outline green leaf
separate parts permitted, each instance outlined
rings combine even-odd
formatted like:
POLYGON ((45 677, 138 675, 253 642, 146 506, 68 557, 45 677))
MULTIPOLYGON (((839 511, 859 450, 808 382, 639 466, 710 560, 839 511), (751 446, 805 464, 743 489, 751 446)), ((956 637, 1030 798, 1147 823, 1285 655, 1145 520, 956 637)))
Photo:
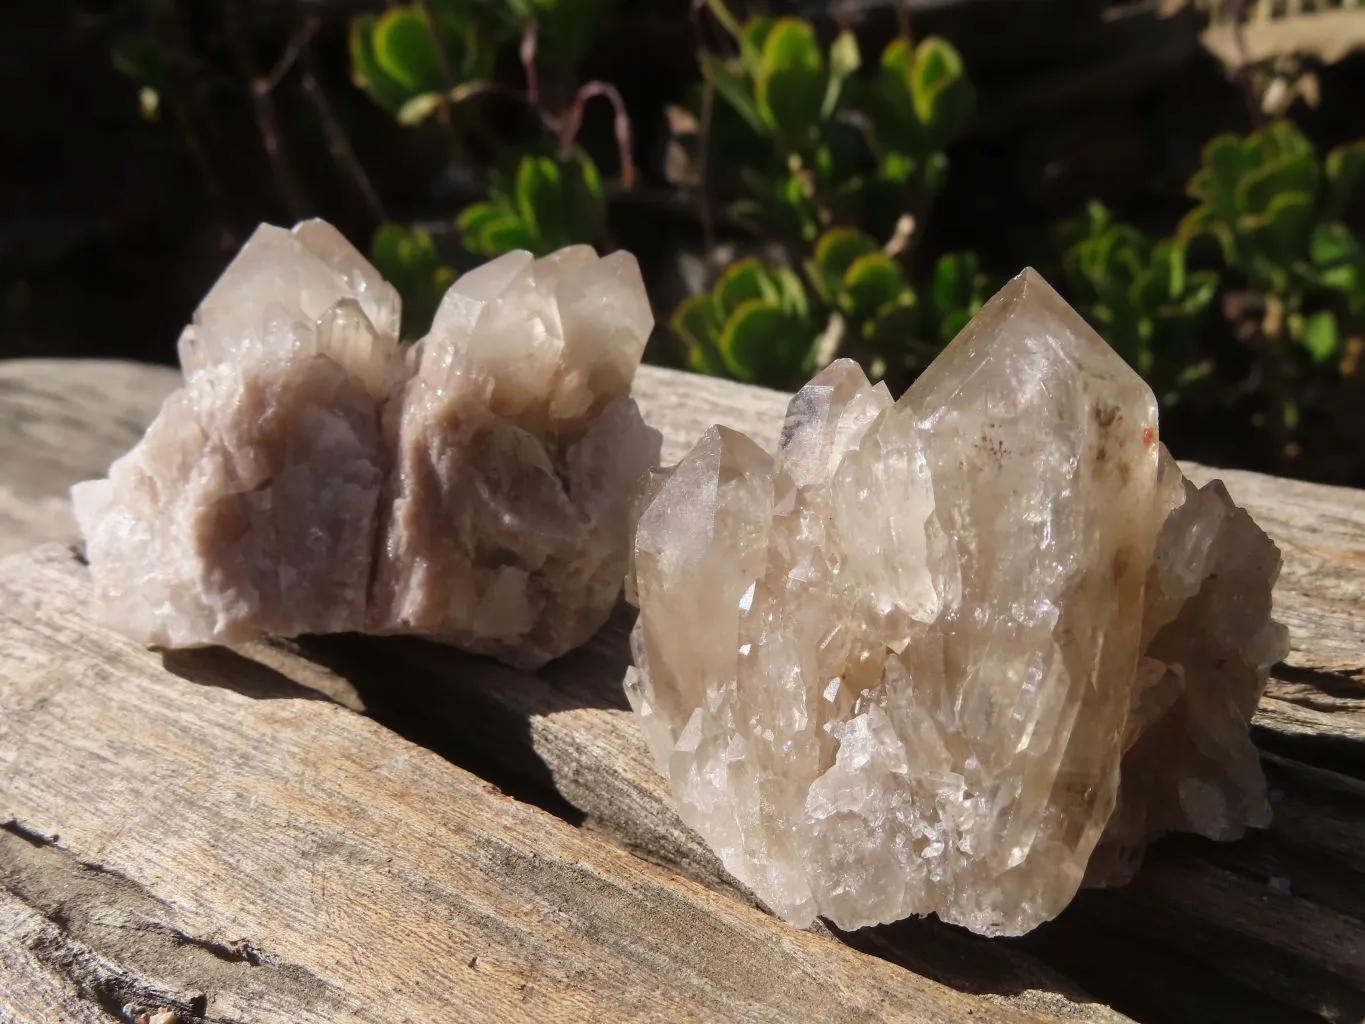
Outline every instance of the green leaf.
POLYGON ((1304 324, 1302 342, 1314 363, 1321 365, 1331 360, 1340 348, 1340 339, 1335 315, 1330 311, 1321 311, 1307 318, 1304 324))
POLYGON ((1328 193, 1324 219, 1334 220, 1342 216, 1350 199, 1351 194, 1365 169, 1365 139, 1336 148, 1329 153, 1326 159, 1326 175, 1328 182, 1328 193))
POLYGON ((1299 192, 1288 192, 1275 195, 1262 215, 1244 215, 1238 219, 1239 226, 1253 238, 1258 248, 1281 267, 1287 267, 1304 254, 1314 220, 1315 212, 1309 195, 1299 192))
POLYGON ((742 61, 744 68, 752 78, 756 79, 763 73, 764 53, 768 37, 777 23, 777 19, 762 15, 757 15, 749 18, 743 25, 739 39, 742 61))
POLYGON ((754 131, 764 136, 769 134, 770 128, 759 106, 752 83, 747 77, 736 71, 719 58, 704 52, 700 56, 702 75, 712 83, 718 96, 734 110, 754 131))
POLYGON ((1358 296, 1365 292, 1365 248, 1345 225, 1337 223, 1315 225, 1308 248, 1318 284, 1323 287, 1358 296))
POLYGON ((943 312, 967 309, 971 304, 976 293, 980 267, 979 255, 972 251, 948 253, 940 257, 934 266, 933 296, 937 308, 943 312))
POLYGON ((747 258, 732 264, 719 279, 714 290, 715 302, 721 318, 729 318, 742 303, 760 299, 773 305, 778 302, 779 294, 775 284, 769 280, 767 272, 762 263, 756 258, 747 258))
POLYGON ((688 349, 688 366, 695 371, 717 376, 726 376, 726 368, 718 348, 719 339, 723 329, 723 321, 710 294, 702 293, 686 298, 674 311, 670 319, 670 328, 688 349))
POLYGON ((915 49, 912 73, 912 90, 915 113, 932 147, 940 149, 960 135, 965 128, 975 104, 975 93, 958 52, 949 42, 936 37, 930 37, 923 40, 915 49))
POLYGON ((1216 137, 1206 144, 1203 154, 1203 163, 1208 175, 1202 182, 1209 192, 1208 201, 1213 213, 1218 219, 1230 223, 1237 214, 1236 192, 1243 176, 1255 166, 1243 146, 1242 139, 1236 135, 1227 134, 1216 137))
POLYGON ((829 50, 829 72, 827 85, 821 108, 821 118, 827 120, 832 116, 838 107, 845 81, 857 72, 861 64, 861 56, 855 34, 848 30, 843 30, 836 38, 829 50))
POLYGON ((897 300, 905 286, 900 267, 890 256, 880 252, 866 254, 855 259, 843 277, 844 307, 853 317, 867 317, 897 300))
POLYGON ((879 247, 871 237, 853 228, 842 227, 828 230, 815 243, 814 254, 816 264, 823 273, 836 280, 841 280, 855 260, 862 256, 879 251, 879 247))
POLYGON ((1315 160, 1298 155, 1288 155, 1253 170, 1244 175, 1235 191, 1235 201, 1239 214, 1259 214, 1268 212, 1272 203, 1285 193, 1301 193, 1311 203, 1317 193, 1320 171, 1315 160))
POLYGON ((741 305, 726 322, 719 346, 720 352, 727 368, 737 379, 749 382, 787 383, 800 374, 804 357, 814 339, 811 332, 801 330, 801 325, 777 306, 757 298, 741 305))
POLYGON ((779 295, 779 303, 786 312, 804 320, 809 316, 810 310, 809 300, 799 275, 787 267, 778 267, 772 273, 772 278, 777 287, 779 295))
POLYGON ((353 82, 372 97, 376 103, 391 114, 397 112, 410 95, 409 89, 395 79, 382 68, 376 58, 374 48, 375 25, 378 19, 374 14, 360 14, 351 19, 349 31, 349 45, 351 60, 351 73, 353 82))
POLYGON ((441 70, 439 58, 425 16, 417 7, 394 7, 379 15, 373 29, 373 48, 376 61, 390 79, 404 88, 409 95, 438 90, 446 85, 441 70))
POLYGON ((879 135, 894 142, 898 147, 913 143, 920 137, 920 125, 911 88, 911 73, 914 61, 909 42, 902 37, 892 40, 882 53, 877 94, 885 123, 879 126, 879 135))
POLYGON ((436 307, 453 278, 453 271, 439 264, 439 256, 431 236, 425 231, 387 222, 376 231, 371 244, 371 259, 376 269, 395 286, 401 296, 403 319, 402 332, 405 337, 413 337, 429 325, 436 307))
POLYGON ((798 20, 785 18, 779 20, 768 34, 763 51, 763 71, 756 83, 756 95, 760 112, 788 149, 800 149, 810 141, 819 119, 826 88, 826 78, 823 58, 810 25, 798 20))
POLYGON ((471 205, 461 212, 455 221, 461 236, 461 244, 469 251, 477 255, 494 256, 518 249, 535 250, 536 240, 519 218, 515 212, 502 203, 490 201, 471 205))
POLYGON ((516 177, 516 204, 519 217, 531 235, 543 237, 553 228, 552 223, 562 209, 564 197, 563 179, 559 166, 550 157, 522 157, 518 167, 516 177))

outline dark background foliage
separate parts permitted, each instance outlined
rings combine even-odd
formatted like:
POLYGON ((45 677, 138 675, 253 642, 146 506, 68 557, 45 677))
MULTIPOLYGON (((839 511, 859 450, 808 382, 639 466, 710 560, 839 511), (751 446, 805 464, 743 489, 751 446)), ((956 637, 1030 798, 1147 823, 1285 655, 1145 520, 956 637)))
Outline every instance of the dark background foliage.
MULTIPOLYGON (((671 365, 698 364, 685 334, 668 328, 675 309, 747 255, 797 273, 814 240, 793 241, 733 213, 725 181, 691 189, 678 185, 678 112, 698 96, 699 52, 733 58, 736 45, 708 9, 682 0, 618 0, 575 49, 546 35, 536 56, 543 87, 540 109, 514 97, 528 86, 514 2, 483 4, 512 26, 507 44, 489 48, 481 78, 499 87, 408 127, 356 85, 349 43, 352 21, 385 8, 356 0, 58 0, 12 6, 0 44, 0 97, 6 130, 0 174, 0 354, 174 360, 174 341, 204 292, 257 223, 324 216, 369 251, 385 224, 426 230, 434 264, 460 272, 486 256, 456 224, 461 211, 498 195, 498 179, 528 153, 552 162, 564 152, 546 143, 545 112, 563 119, 579 82, 609 83, 624 102, 630 138, 623 154, 617 112, 600 96, 582 106, 582 125, 571 141, 601 170, 603 222, 583 228, 598 244, 630 248, 641 260, 659 324, 647 358, 671 365), (554 69, 555 52, 571 53, 573 67, 554 69)), ((1265 128, 1264 80, 1230 72, 1199 43, 1210 12, 1099 0, 972 0, 928 3, 732 3, 737 20, 760 14, 806 19, 824 51, 844 29, 854 33, 866 70, 900 34, 946 39, 960 54, 976 103, 946 150, 950 171, 915 223, 914 258, 900 261, 920 311, 931 309, 937 263, 946 254, 975 253, 958 276, 985 293, 1025 265, 1038 266, 1117 346, 1148 329, 1104 299, 1104 289, 1163 262, 1155 240, 1172 237, 1197 204, 1188 191, 1211 138, 1265 128), (1093 268, 1120 242, 1138 254, 1086 276, 1074 246, 1089 236, 1093 268), (1142 233, 1140 240, 1097 241, 1113 224, 1142 233)), ((1325 307, 1308 285, 1276 286, 1228 264, 1208 244, 1190 248, 1190 272, 1223 272, 1205 310, 1185 321, 1161 312, 1144 373, 1163 397, 1165 437, 1180 456, 1357 485, 1365 484, 1365 395, 1351 354, 1362 342, 1359 283, 1343 285, 1330 358, 1300 358, 1305 325, 1325 307)), ((1364 134, 1365 55, 1323 65, 1309 56, 1281 77, 1292 85, 1311 72, 1309 93, 1280 106, 1322 156, 1364 134)), ((733 361, 710 370, 791 387, 807 363, 741 365, 733 361)), ((913 361, 869 343, 864 362, 881 360, 896 385, 913 376, 913 361)), ((954 319, 939 309, 931 329, 920 319, 901 336, 935 346, 954 319)), ((1338 219, 1359 238, 1365 219, 1359 190, 1338 219)), ((403 289, 411 307, 434 301, 430 275, 403 289)), ((812 293, 811 303, 848 313, 848 304, 812 293)))

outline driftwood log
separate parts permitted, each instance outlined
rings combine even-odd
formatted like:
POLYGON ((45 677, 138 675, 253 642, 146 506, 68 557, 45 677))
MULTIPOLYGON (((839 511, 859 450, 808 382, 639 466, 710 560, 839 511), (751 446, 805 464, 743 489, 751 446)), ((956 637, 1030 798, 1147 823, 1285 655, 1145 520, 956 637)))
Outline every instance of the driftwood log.
MULTIPOLYGON (((1365 493, 1187 466, 1197 480, 1217 474, 1273 535, 1286 555, 1276 608, 1294 632, 1293 653, 1276 671, 1255 724, 1277 812, 1271 828, 1232 845, 1181 838, 1159 843, 1131 887, 1082 894, 1060 918, 1019 941, 987 941, 927 919, 845 935, 794 930, 768 916, 678 819, 622 699, 631 611, 624 606, 590 645, 533 676, 414 640, 335 637, 178 653, 149 652, 106 631, 87 617, 87 581, 64 493, 131 445, 179 378, 172 370, 115 363, 0 362, 0 546, 0 653, 0 1021, 179 1021, 808 1021, 1365 1022, 1365 493)), ((647 419, 665 433, 665 459, 676 460, 704 428, 717 422, 775 439, 785 395, 645 367, 635 388, 647 419)))

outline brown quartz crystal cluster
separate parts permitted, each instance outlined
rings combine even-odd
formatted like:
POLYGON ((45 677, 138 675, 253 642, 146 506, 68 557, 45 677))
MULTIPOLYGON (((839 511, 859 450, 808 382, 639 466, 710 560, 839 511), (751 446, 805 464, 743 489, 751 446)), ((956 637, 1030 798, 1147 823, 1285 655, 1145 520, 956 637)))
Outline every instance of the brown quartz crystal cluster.
POLYGON ((1269 617, 1279 551, 1218 482, 1195 489, 1158 441, 1156 404, 1149 388, 1037 274, 1027 270, 995 297, 898 402, 845 359, 830 365, 792 399, 776 457, 734 430, 712 428, 654 492, 638 523, 632 572, 640 616, 633 639, 638 672, 626 689, 686 820, 704 836, 731 871, 786 920, 804 925, 820 914, 846 929, 928 912, 985 934, 1021 934, 1060 912, 1081 885, 1125 881, 1150 839, 1172 829, 1228 840, 1269 820, 1265 785, 1247 727, 1272 665, 1287 652, 1286 631, 1269 617))
POLYGON ((401 303, 393 287, 332 227, 314 219, 289 230, 266 225, 257 230, 205 298, 179 344, 186 384, 169 398, 143 440, 100 480, 76 485, 73 498, 104 619, 138 640, 172 647, 239 642, 258 636, 345 631, 423 634, 532 668, 586 641, 611 612, 627 566, 629 502, 638 480, 656 462, 661 438, 644 424, 628 392, 653 320, 635 259, 625 252, 599 259, 590 247, 570 247, 541 260, 512 252, 461 277, 446 294, 427 336, 411 348, 397 344, 401 303))

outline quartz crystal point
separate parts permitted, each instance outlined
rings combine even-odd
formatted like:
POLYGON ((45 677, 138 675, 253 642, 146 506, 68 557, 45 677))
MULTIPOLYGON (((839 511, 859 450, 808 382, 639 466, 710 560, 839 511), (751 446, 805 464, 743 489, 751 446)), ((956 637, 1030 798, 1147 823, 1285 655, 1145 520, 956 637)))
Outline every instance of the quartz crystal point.
POLYGON ((640 614, 633 639, 638 672, 626 689, 685 819, 707 839, 731 871, 781 916, 803 926, 820 914, 846 929, 930 912, 984 934, 1019 934, 1056 915, 1073 898, 1102 839, 1091 881, 1122 880, 1151 836, 1174 828, 1227 839, 1267 820, 1264 786, 1246 728, 1271 664, 1285 653, 1285 631, 1268 620, 1279 552, 1218 484, 1193 489, 1158 442, 1155 400, 1144 383, 1035 272, 1027 271, 1001 290, 897 403, 847 359, 832 363, 792 399, 776 457, 723 426, 709 430, 654 494, 638 521, 632 580, 640 614))
POLYGON ((412 353, 416 371, 389 405, 386 430, 396 460, 384 498, 385 516, 371 612, 371 631, 422 633, 532 669, 584 642, 607 620, 627 571, 630 500, 637 482, 657 462, 662 437, 644 423, 628 391, 653 322, 635 258, 621 252, 599 259, 589 246, 574 246, 537 261, 527 252, 511 252, 462 277, 446 294, 429 333, 412 353))
POLYGON ((111 466, 108 479, 78 484, 71 493, 95 583, 97 608, 106 622, 138 640, 170 647, 241 642, 263 634, 290 635, 360 629, 365 623, 368 578, 385 464, 380 415, 395 356, 399 302, 395 291, 335 229, 321 221, 306 221, 291 231, 264 224, 254 233, 208 293, 179 342, 185 385, 169 397, 141 443, 111 466))
POLYGON ((635 260, 624 252, 600 259, 589 247, 569 248, 542 260, 514 252, 466 275, 448 292, 429 337, 406 351, 396 341, 401 309, 396 291, 334 228, 311 220, 291 230, 262 225, 208 293, 179 343, 186 384, 170 398, 140 444, 111 467, 108 479, 80 484, 72 491, 103 618, 137 640, 173 647, 244 641, 258 636, 359 630, 423 634, 533 667, 585 641, 611 613, 626 568, 629 503, 639 477, 656 462, 661 438, 643 423, 628 391, 653 321, 635 260))

